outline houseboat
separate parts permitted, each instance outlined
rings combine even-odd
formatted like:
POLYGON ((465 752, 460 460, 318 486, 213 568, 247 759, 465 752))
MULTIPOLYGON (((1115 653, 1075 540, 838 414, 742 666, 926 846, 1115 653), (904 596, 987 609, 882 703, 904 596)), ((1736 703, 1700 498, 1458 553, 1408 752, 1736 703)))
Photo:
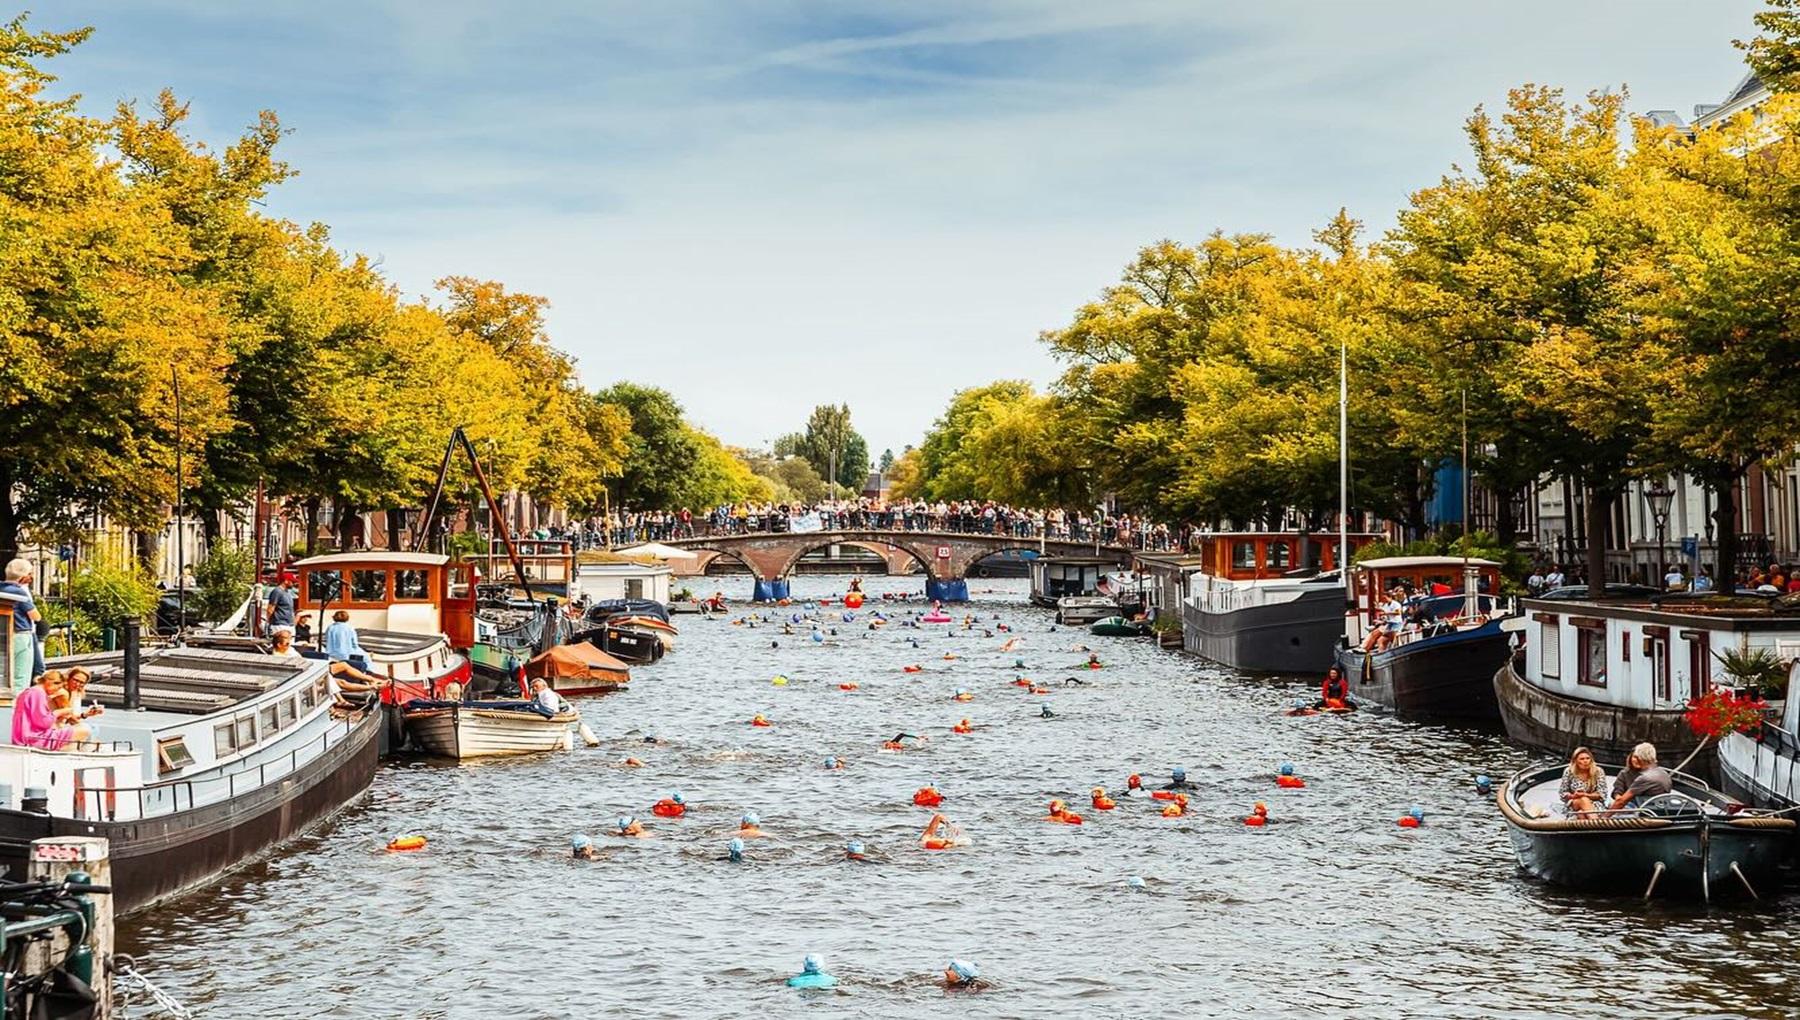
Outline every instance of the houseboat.
MULTIPOLYGON (((1679 763, 1702 743, 1683 718, 1688 701, 1705 693, 1722 675, 1716 660, 1727 651, 1766 648, 1784 656, 1800 652, 1800 616, 1783 614, 1773 605, 1753 605, 1726 597, 1683 600, 1674 598, 1630 601, 1523 600, 1527 640, 1522 672, 1510 661, 1495 674, 1494 685, 1506 731, 1514 739, 1564 757, 1574 746, 1588 746, 1599 759, 1621 761, 1638 742, 1652 742, 1665 764, 1679 763)), ((1686 768, 1704 777, 1713 774, 1717 749, 1709 744, 1686 768)))
POLYGON ((511 558, 505 551, 493 552, 468 558, 477 567, 480 583, 504 585, 510 589, 528 590, 567 599, 571 596, 571 587, 576 575, 576 555, 572 543, 566 540, 519 538, 512 542, 525 575, 521 580, 511 558))
POLYGON ((297 611, 313 617, 315 634, 321 637, 336 611, 346 611, 362 646, 370 655, 365 669, 385 679, 380 696, 388 716, 387 746, 398 747, 404 735, 396 708, 415 698, 440 698, 452 682, 466 686, 472 673, 466 651, 475 644, 475 581, 473 567, 436 554, 374 551, 309 557, 294 564, 299 580, 297 611))
POLYGON ((1055 609, 1061 599, 1068 597, 1093 596, 1100 594, 1101 580, 1110 571, 1118 568, 1118 562, 1111 558, 1068 556, 1039 556, 1032 560, 1030 566, 1030 602, 1041 607, 1055 609))
POLYGON ((673 572, 667 564, 620 559, 600 560, 592 553, 584 553, 575 568, 575 582, 569 593, 572 599, 583 604, 594 604, 623 599, 653 602, 666 607, 670 602, 673 572))
MULTIPOLYGON (((1319 674, 1328 669, 1345 624, 1346 596, 1339 568, 1338 535, 1277 532, 1221 532, 1202 536, 1198 572, 1188 577, 1188 595, 1181 614, 1185 649, 1223 665, 1252 672, 1319 674)), ((1349 534, 1351 551, 1384 537, 1374 533, 1349 534)))
MULTIPOLYGON (((93 740, 56 750, 0 745, 0 857, 11 879, 23 880, 32 840, 60 836, 100 836, 109 840, 114 909, 130 913, 212 881, 328 818, 368 788, 377 764, 381 723, 379 712, 336 710, 329 691, 326 662, 312 658, 175 646, 128 656, 122 651, 58 658, 47 664, 54 669, 82 666, 93 674, 87 697, 107 710, 88 720, 93 740)), ((0 724, 10 725, 12 708, 0 708, 0 724)))
POLYGON ((1790 639, 1779 641, 1777 654, 1790 663, 1788 688, 1784 699, 1771 701, 1769 716, 1755 733, 1736 732, 1725 735, 1718 748, 1718 764, 1722 786, 1728 793, 1761 807, 1784 810, 1800 807, 1800 697, 1795 690, 1795 674, 1800 673, 1800 634, 1798 630, 1790 639))
POLYGON ((1492 678, 1495 670, 1510 657, 1513 632, 1504 626, 1512 616, 1510 601, 1500 598, 1500 564, 1492 560, 1441 556, 1414 556, 1368 559, 1351 568, 1354 608, 1344 619, 1344 634, 1334 657, 1355 700, 1384 707, 1405 718, 1497 724, 1499 719, 1492 678), (1403 608, 1393 621, 1380 609, 1387 598, 1403 608))

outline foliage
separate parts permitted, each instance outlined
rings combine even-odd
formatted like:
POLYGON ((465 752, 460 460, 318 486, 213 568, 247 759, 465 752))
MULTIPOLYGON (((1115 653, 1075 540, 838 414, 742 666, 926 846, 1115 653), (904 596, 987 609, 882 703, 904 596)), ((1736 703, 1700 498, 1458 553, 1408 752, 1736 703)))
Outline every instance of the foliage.
POLYGON ((490 551, 490 540, 473 531, 451 533, 447 538, 445 553, 451 560, 459 560, 469 556, 484 555, 490 551))
POLYGON ((1735 45, 1745 51, 1746 61, 1762 82, 1773 90, 1787 92, 1800 91, 1800 0, 1766 0, 1765 9, 1753 16, 1760 33, 1750 40, 1736 40, 1735 45))
POLYGON ((1774 650, 1766 647, 1760 647, 1753 649, 1731 649, 1714 655, 1719 661, 1723 672, 1731 679, 1733 686, 1740 688, 1754 688, 1775 699, 1783 698, 1789 682, 1790 664, 1782 659, 1774 650))
POLYGON ((803 433, 781 437, 776 444, 777 456, 790 453, 804 458, 820 477, 830 483, 832 470, 835 465, 837 486, 849 489, 852 496, 861 492, 869 470, 869 456, 866 440, 852 427, 850 408, 846 405, 819 405, 813 409, 803 433))
POLYGON ((1403 544, 1384 541, 1370 542, 1358 548, 1352 558, 1352 564, 1374 559, 1401 556, 1468 556, 1472 558, 1492 560, 1501 564, 1503 590, 1507 593, 1523 591, 1523 583, 1531 568, 1530 558, 1511 543, 1503 542, 1490 532, 1476 531, 1465 536, 1453 525, 1432 534, 1403 544))
POLYGON ((254 549, 216 540, 210 547, 205 558, 194 566, 194 577, 197 587, 190 604, 201 621, 218 622, 227 619, 249 595, 254 578, 255 560, 254 549))
POLYGON ((134 563, 117 563, 106 557, 98 557, 87 562, 69 585, 69 595, 75 610, 106 626, 117 626, 126 618, 135 616, 145 621, 146 628, 153 616, 161 594, 148 572, 134 563))

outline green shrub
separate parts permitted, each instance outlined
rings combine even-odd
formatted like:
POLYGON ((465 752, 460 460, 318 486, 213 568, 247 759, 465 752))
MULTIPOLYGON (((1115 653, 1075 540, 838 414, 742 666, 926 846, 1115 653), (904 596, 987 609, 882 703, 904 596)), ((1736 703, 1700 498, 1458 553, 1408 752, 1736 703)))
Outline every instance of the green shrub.
POLYGON ((1764 697, 1770 700, 1778 700, 1785 697, 1789 676, 1789 665, 1772 649, 1764 647, 1747 650, 1734 649, 1715 654, 1723 671, 1736 687, 1755 687, 1760 689, 1764 697))
POLYGON ((190 604, 201 620, 211 622, 223 621, 236 611, 250 593, 255 567, 253 550, 221 540, 213 544, 206 558, 194 566, 194 578, 198 587, 190 596, 190 604))
POLYGON ((73 580, 68 590, 78 615, 86 617, 101 626, 117 626, 125 617, 136 616, 151 625, 160 594, 149 573, 135 564, 120 564, 107 559, 97 559, 89 562, 73 580))

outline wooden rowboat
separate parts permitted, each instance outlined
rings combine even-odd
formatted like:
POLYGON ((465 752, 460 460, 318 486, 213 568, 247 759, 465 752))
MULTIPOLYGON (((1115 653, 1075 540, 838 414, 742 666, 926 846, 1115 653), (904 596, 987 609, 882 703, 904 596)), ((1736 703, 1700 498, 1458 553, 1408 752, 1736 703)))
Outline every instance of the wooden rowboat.
POLYGON ((1776 888, 1778 867, 1788 853, 1797 827, 1793 818, 1750 810, 1691 775, 1672 771, 1673 791, 1620 811, 1568 817, 1557 793, 1564 765, 1532 766, 1509 778, 1496 798, 1522 868, 1545 881, 1586 891, 1699 897, 1702 901, 1746 893, 1753 899, 1776 888))
POLYGON ((460 702, 419 700, 403 707, 404 720, 412 740, 431 754, 461 759, 546 752, 569 747, 571 728, 581 720, 573 710, 547 716, 528 701, 488 701, 460 702))

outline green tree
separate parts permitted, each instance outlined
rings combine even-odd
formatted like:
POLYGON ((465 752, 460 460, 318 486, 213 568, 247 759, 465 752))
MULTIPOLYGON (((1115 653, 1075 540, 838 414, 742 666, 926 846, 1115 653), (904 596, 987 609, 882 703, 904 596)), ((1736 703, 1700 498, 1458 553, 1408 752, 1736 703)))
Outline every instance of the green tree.
POLYGON ((1750 40, 1737 40, 1733 43, 1745 52, 1746 61, 1760 80, 1772 90, 1786 92, 1800 91, 1800 0, 1766 0, 1766 8, 1752 17, 1760 32, 1750 40))
POLYGON ((849 489, 852 495, 860 492, 869 472, 869 456, 866 441, 852 426, 850 408, 846 405, 820 405, 814 408, 803 431, 796 440, 786 436, 776 441, 776 453, 780 456, 786 449, 806 459, 820 476, 830 481, 835 467, 837 485, 849 489))

